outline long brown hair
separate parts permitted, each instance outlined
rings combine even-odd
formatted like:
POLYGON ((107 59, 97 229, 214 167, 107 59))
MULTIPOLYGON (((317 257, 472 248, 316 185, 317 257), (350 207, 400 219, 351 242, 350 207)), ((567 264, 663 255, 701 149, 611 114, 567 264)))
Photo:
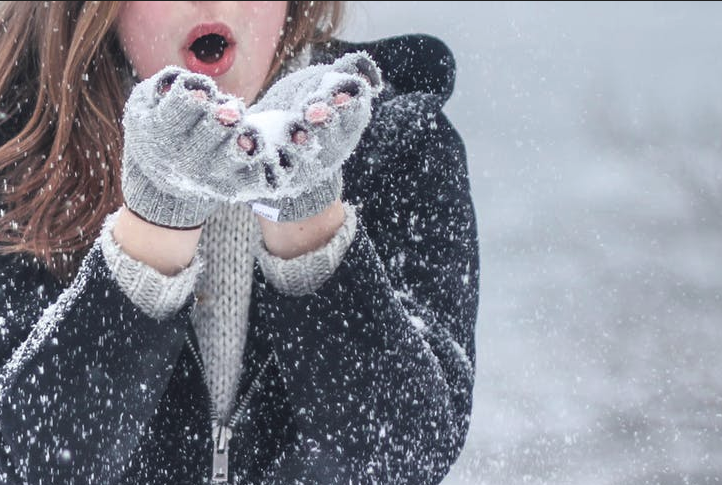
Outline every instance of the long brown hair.
MULTIPOLYGON (((53 2, 0 2, 0 135, 5 143, 0 148, 0 254, 23 253, 33 256, 64 281, 71 279, 81 259, 98 235, 105 216, 122 204, 120 182, 122 143, 122 114, 131 68, 121 49, 113 27, 124 2, 57 1, 53 2), (8 124, 11 128, 10 138, 3 132, 8 124)), ((270 81, 286 59, 293 56, 306 44, 327 41, 340 23, 344 2, 289 1, 284 30, 266 81, 270 81)))

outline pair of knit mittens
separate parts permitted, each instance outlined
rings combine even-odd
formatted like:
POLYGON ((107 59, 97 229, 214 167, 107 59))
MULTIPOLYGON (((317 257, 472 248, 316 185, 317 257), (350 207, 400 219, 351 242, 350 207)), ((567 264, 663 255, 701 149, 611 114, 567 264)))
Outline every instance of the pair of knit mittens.
POLYGON ((225 201, 250 203, 255 211, 269 219, 282 222, 304 219, 320 212, 341 195, 342 183, 341 167, 356 147, 371 117, 371 101, 382 90, 381 75, 375 63, 366 53, 352 53, 344 56, 332 64, 308 66, 277 81, 256 105, 246 108, 242 100, 220 92, 212 78, 170 66, 135 86, 126 104, 123 121, 125 136, 123 158, 122 189, 127 207, 141 217, 157 225, 175 228, 190 228, 202 225, 220 203, 225 201))

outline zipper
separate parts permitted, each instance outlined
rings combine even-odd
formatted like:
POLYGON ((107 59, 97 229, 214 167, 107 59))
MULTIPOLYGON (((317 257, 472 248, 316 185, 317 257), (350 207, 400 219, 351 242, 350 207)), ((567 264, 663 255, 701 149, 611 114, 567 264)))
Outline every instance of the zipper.
POLYGON ((228 475, 228 461, 229 451, 228 446, 232 433, 230 428, 221 424, 217 421, 213 421, 212 428, 212 436, 214 445, 213 460, 211 478, 212 483, 227 483, 229 478, 228 475))
POLYGON ((274 354, 270 354, 257 374, 236 410, 226 425, 220 418, 210 391, 206 372, 202 361, 190 338, 190 334, 186 332, 186 341, 193 357, 200 369, 207 389, 207 398, 211 414, 213 447, 213 461, 211 477, 211 483, 218 484, 228 482, 229 478, 228 468, 229 448, 229 442, 232 437, 235 428, 253 396, 260 389, 261 379, 265 374, 274 354))
POLYGON ((241 417, 242 413, 246 410, 251 398, 257 391, 261 383, 261 379, 265 374, 273 357, 273 352, 267 358, 261 369, 257 374, 249 389, 244 396, 235 413, 231 417, 229 422, 231 427, 234 428, 241 417))

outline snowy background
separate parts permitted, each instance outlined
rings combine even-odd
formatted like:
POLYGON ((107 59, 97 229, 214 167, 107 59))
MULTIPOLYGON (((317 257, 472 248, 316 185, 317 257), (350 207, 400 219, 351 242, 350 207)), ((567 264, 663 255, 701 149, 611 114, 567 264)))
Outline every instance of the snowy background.
POLYGON ((558 4, 423 2, 360 2, 353 4, 342 38, 364 40, 420 31, 440 37, 452 48, 458 63, 457 90, 445 110, 466 141, 481 239, 482 294, 477 333, 477 376, 471 429, 465 450, 443 485, 583 484, 722 484, 722 159, 722 4, 641 3, 558 4))

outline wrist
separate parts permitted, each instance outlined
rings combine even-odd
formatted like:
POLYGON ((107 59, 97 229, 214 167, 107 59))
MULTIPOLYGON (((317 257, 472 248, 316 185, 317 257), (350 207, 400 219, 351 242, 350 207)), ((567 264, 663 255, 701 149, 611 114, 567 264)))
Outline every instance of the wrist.
POLYGON ((327 244, 333 237, 344 222, 345 216, 343 205, 340 199, 336 199, 321 212, 309 218, 291 222, 273 222, 261 216, 257 216, 261 229, 265 246, 269 253, 283 259, 290 259, 315 250, 327 244))
POLYGON ((188 192, 176 187, 150 179, 130 156, 124 163, 123 169, 122 190, 126 209, 130 209, 137 217, 152 225, 165 227, 170 229, 181 228, 196 229, 204 223, 214 206, 213 201, 201 194, 188 192))
POLYGON ((124 206, 121 210, 116 223, 112 231, 113 238, 127 255, 152 267, 162 274, 169 276, 175 275, 188 266, 194 257, 202 232, 201 228, 189 230, 161 227, 139 217, 124 206))

